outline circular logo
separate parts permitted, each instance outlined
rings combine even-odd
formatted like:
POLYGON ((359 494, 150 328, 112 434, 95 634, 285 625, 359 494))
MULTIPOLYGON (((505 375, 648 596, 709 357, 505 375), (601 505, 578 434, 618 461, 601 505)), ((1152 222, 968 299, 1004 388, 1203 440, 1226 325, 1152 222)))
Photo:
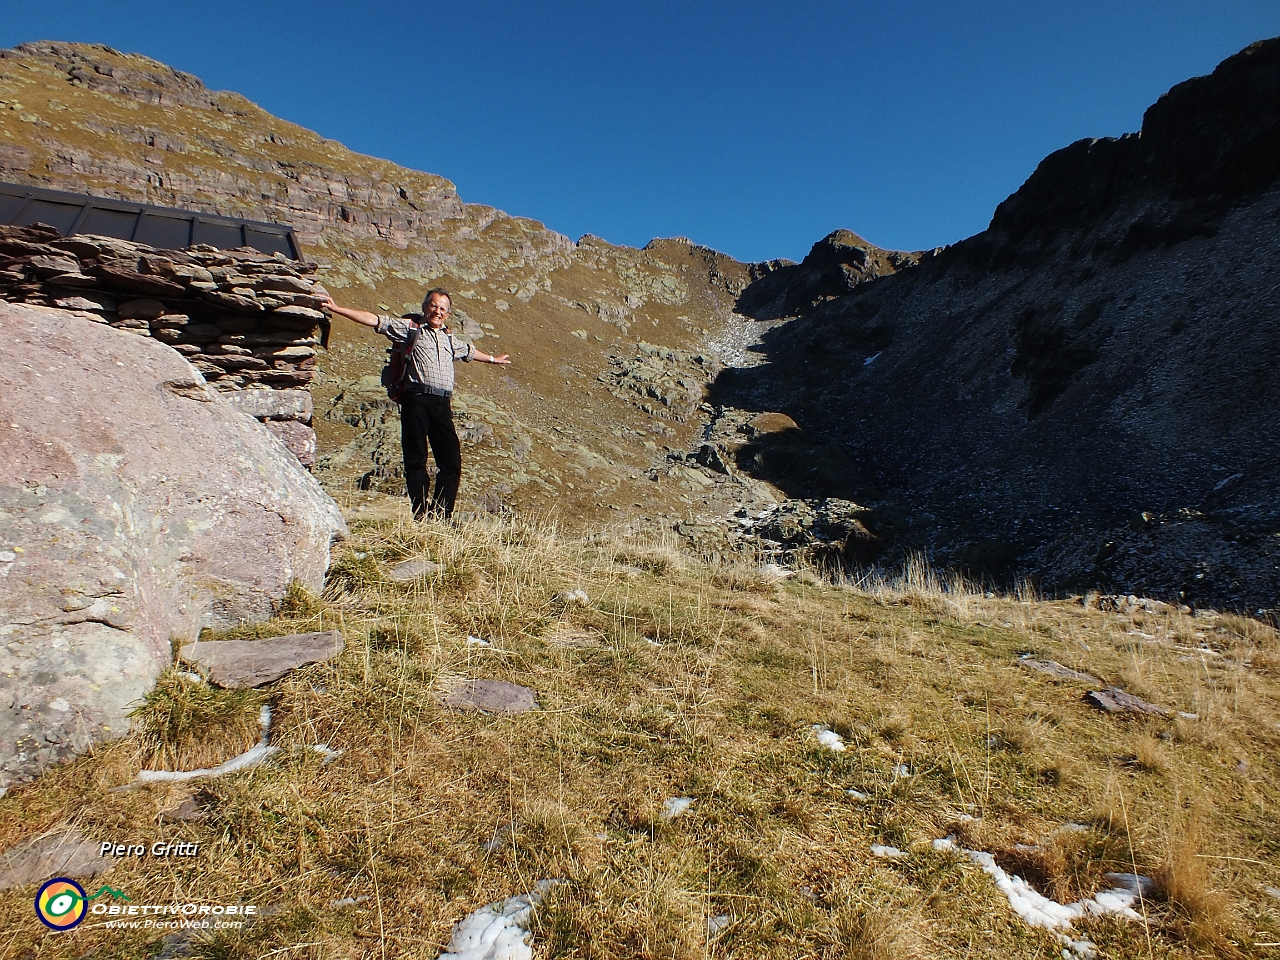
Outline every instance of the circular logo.
POLYGON ((87 910, 87 897, 84 889, 73 880, 66 878, 55 878, 45 883, 40 889, 35 899, 35 910, 40 919, 49 927, 56 930, 67 930, 76 926, 83 920, 87 910))

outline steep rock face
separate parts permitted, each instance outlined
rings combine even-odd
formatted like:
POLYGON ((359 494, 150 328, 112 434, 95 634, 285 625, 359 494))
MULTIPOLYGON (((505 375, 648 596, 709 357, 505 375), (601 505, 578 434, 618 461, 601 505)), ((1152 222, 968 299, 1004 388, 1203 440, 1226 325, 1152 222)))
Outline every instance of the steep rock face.
POLYGON ((59 309, 0 303, 0 516, 0 779, 1 789, 98 741, 124 735, 128 709, 170 661, 173 637, 196 638, 201 628, 266 618, 294 579, 316 590, 322 588, 332 539, 346 534, 338 507, 265 427, 224 401, 178 353, 162 344, 59 309))
POLYGON ((767 339, 770 365, 728 377, 717 386, 716 399, 789 411, 808 432, 840 443, 858 466, 840 484, 789 493, 845 497, 880 508, 867 522, 904 548, 927 549, 936 560, 1007 578, 1033 570, 1052 588, 1104 587, 1192 601, 1271 608, 1280 596, 1280 424, 1273 399, 1280 390, 1280 251, 1274 241, 1279 217, 1280 39, 1252 45, 1207 76, 1179 84, 1147 112, 1142 133, 1111 141, 1084 141, 1048 157, 1023 187, 1001 205, 985 233, 923 258, 919 266, 821 304, 767 339))
POLYGON ((1065 231, 1092 228, 1093 253, 1110 253, 1113 259, 1199 235, 1211 235, 1214 222, 1234 206, 1270 187, 1280 169, 1280 42, 1280 38, 1255 43, 1219 65, 1210 76, 1188 80, 1172 88, 1145 112, 1141 132, 1116 139, 1082 140, 1048 156, 1017 192, 998 206, 986 235, 969 243, 971 256, 991 246, 998 264, 1041 252, 1065 231), (1124 205, 1149 207, 1126 224, 1123 233, 1095 231, 1124 205))

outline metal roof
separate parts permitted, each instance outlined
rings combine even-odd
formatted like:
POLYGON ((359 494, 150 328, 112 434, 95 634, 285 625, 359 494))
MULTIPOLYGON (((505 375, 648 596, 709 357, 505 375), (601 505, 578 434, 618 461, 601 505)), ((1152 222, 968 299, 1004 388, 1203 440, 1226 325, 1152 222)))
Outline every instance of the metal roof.
POLYGON ((24 226, 39 222, 52 226, 64 236, 91 234, 132 241, 163 249, 180 249, 197 244, 207 244, 220 249, 233 249, 246 246, 267 254, 281 253, 294 260, 301 259, 292 228, 287 225, 241 219, 86 195, 68 193, 9 183, 0 183, 0 224, 24 226))

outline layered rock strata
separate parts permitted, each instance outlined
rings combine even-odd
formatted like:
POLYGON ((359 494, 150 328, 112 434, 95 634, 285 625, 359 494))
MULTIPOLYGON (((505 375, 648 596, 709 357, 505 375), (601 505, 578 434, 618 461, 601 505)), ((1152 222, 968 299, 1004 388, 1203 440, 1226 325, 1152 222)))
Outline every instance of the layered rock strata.
POLYGON ((38 225, 26 227, 0 227, 0 299, 76 311, 87 319, 163 342, 187 358, 218 391, 282 391, 282 397, 248 398, 239 407, 259 419, 308 467, 315 463, 315 436, 311 429, 311 403, 300 398, 315 376, 316 352, 325 315, 317 309, 326 290, 314 280, 316 265, 245 250, 228 251, 199 246, 184 250, 163 250, 112 238, 79 235, 65 238, 52 228, 38 225))

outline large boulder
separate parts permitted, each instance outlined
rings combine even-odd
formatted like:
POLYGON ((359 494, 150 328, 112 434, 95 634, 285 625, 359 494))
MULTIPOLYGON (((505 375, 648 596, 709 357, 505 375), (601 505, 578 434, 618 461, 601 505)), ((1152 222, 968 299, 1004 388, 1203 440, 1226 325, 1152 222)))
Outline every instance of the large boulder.
POLYGON ((87 315, 0 302, 0 551, 0 791, 99 740, 122 736, 128 728, 127 712, 170 661, 173 638, 195 639, 202 628, 265 618, 294 579, 316 590, 322 586, 332 542, 347 532, 338 507, 264 426, 224 401, 180 354, 162 343, 95 323, 87 315))

